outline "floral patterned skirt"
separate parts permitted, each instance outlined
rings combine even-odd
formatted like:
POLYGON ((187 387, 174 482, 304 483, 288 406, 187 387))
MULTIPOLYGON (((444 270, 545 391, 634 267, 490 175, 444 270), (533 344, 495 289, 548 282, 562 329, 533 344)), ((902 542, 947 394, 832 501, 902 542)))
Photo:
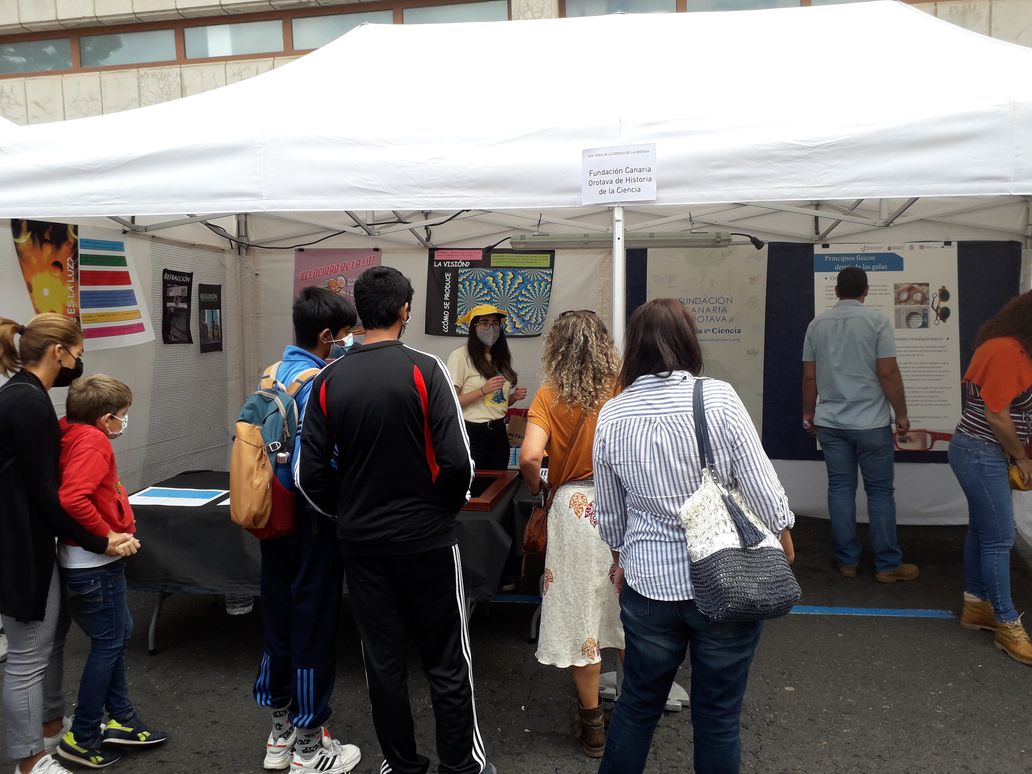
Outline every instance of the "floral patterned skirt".
POLYGON ((624 635, 620 619, 620 609, 612 578, 615 569, 609 548, 598 533, 593 481, 568 482, 560 487, 552 503, 547 522, 548 536, 542 592, 542 615, 536 659, 541 663, 559 667, 586 666, 601 661, 601 648, 624 648, 624 635))

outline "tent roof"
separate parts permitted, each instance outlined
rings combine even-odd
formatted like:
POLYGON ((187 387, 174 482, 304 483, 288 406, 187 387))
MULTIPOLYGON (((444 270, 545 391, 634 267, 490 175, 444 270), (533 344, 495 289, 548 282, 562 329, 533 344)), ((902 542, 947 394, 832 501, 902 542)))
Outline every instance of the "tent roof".
POLYGON ((66 217, 230 213, 557 208, 580 207, 581 153, 586 148, 644 143, 657 144, 659 205, 849 199, 1032 194, 1032 51, 963 30, 895 1, 741 12, 614 16, 511 22, 427 25, 365 25, 294 63, 240 83, 169 103, 93 118, 0 131, 0 217, 66 217))

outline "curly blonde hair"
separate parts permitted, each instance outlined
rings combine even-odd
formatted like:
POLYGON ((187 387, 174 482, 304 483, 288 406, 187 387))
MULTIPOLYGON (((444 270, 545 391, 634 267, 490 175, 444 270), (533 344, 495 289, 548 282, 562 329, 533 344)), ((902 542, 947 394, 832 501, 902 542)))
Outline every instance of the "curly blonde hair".
POLYGON ((613 341, 603 321, 591 310, 564 312, 552 325, 545 339, 542 360, 544 382, 556 390, 560 402, 589 411, 597 409, 600 404, 612 396, 615 379, 620 363, 613 341))

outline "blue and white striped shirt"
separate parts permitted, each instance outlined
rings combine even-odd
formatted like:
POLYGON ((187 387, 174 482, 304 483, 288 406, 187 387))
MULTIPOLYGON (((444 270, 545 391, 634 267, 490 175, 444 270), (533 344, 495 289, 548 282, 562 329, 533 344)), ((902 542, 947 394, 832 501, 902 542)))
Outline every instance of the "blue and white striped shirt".
MULTIPOLYGON (((692 400, 696 378, 686 371, 676 371, 668 377, 643 375, 616 397, 605 404, 600 412, 593 450, 596 502, 600 534, 613 550, 619 551, 626 581, 639 593, 655 600, 683 600, 693 598, 685 533, 679 518, 679 509, 701 483, 701 471, 695 435, 692 400)), ((705 389, 705 409, 718 474, 725 483, 734 482, 755 512, 776 535, 795 521, 786 496, 741 399, 728 383, 708 378, 705 389)))

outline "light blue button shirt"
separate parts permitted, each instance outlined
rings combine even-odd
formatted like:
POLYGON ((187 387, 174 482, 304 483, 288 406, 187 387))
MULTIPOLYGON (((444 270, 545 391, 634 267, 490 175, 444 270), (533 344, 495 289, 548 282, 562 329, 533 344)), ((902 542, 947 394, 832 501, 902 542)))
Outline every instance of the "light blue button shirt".
POLYGON ((834 307, 819 315, 810 323, 805 336, 802 362, 815 362, 818 399, 814 421, 814 425, 843 429, 870 429, 884 427, 890 425, 890 405, 884 394, 877 372, 877 359, 897 356, 892 324, 882 312, 866 307, 858 300, 839 300, 834 307))

